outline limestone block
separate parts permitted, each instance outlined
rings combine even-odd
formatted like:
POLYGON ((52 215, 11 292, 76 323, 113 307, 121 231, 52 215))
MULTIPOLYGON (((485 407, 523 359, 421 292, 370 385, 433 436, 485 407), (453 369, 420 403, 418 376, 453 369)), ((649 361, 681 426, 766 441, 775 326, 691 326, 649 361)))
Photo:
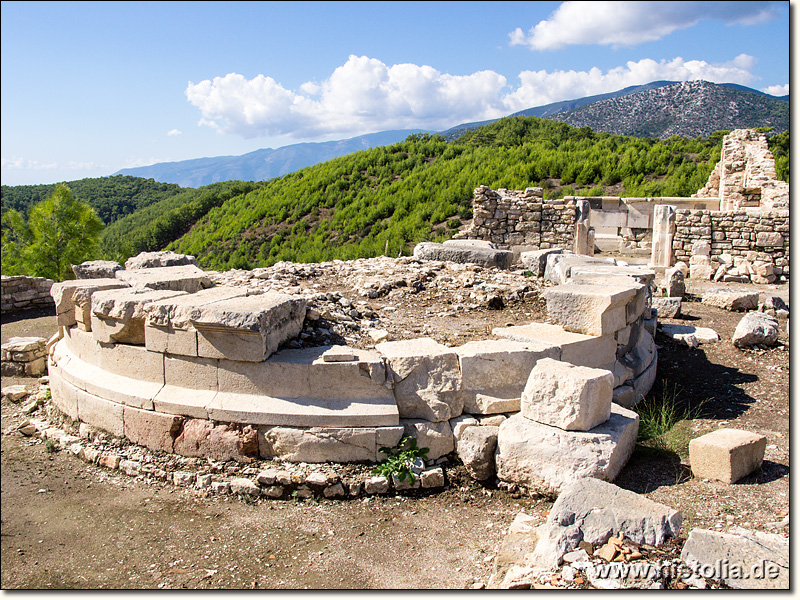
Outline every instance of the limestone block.
POLYGON ((663 318, 676 318, 680 315, 680 311, 682 303, 682 299, 679 297, 666 297, 654 296, 652 299, 652 307, 658 311, 658 315, 663 318))
POLYGON ((684 272, 676 266, 665 270, 664 279, 664 287, 667 297, 675 297, 682 298, 685 294, 685 283, 684 272))
POLYGON ((77 389, 78 411, 78 419, 83 422, 103 430, 115 436, 123 437, 124 433, 123 405, 103 399, 85 391, 77 389))
POLYGON ((545 272, 548 256, 555 254, 560 254, 564 251, 560 248, 549 248, 524 252, 520 253, 520 261, 524 269, 531 271, 537 277, 543 277, 545 272))
POLYGON ((725 560, 725 568, 718 568, 713 575, 732 588, 737 589, 763 590, 772 589, 790 589, 790 541, 788 537, 757 531, 748 531, 736 528, 729 532, 719 532, 702 529, 692 529, 681 553, 681 560, 691 567, 698 564, 698 569, 706 569, 705 565, 721 566, 721 560, 725 560))
POLYGON ((375 462, 377 454, 376 428, 327 428, 323 427, 303 428, 279 427, 259 427, 259 453, 262 458, 277 456, 284 460, 295 462, 317 463, 332 462, 342 463, 351 462, 375 462))
POLYGON ((72 327, 65 330, 65 348, 76 357, 90 364, 99 365, 101 351, 109 345, 102 346, 95 340, 90 332, 82 331, 75 327, 72 327))
POLYGON ((653 336, 645 330, 641 330, 639 334, 638 341, 632 350, 618 360, 630 371, 633 378, 640 376, 652 363, 656 356, 656 347, 653 336))
POLYGON ((563 486, 583 477, 593 477, 611 482, 627 462, 634 449, 639 425, 639 416, 634 412, 612 404, 610 418, 604 423, 587 432, 567 431, 532 421, 519 414, 512 416, 501 425, 498 434, 498 446, 496 456, 497 474, 502 481, 524 485, 530 492, 551 496, 557 495, 563 486))
POLYGON ((612 402, 626 408, 631 408, 634 403, 634 391, 632 386, 628 384, 624 384, 613 389, 612 402))
POLYGON ((772 248, 783 248, 784 244, 784 238, 779 232, 758 232, 756 235, 756 246, 772 248))
POLYGON ((614 335, 608 335, 600 337, 566 331, 562 326, 543 323, 533 323, 528 325, 492 329, 492 334, 498 337, 522 342, 533 343, 560 348, 560 355, 553 358, 579 366, 598 367, 614 362, 616 355, 616 341, 614 335))
POLYGON ((626 203, 627 211, 626 227, 634 229, 652 229, 652 205, 648 203, 626 203))
POLYGON ((674 341, 681 343, 686 343, 691 346, 704 343, 708 344, 720 342, 720 336, 713 330, 709 328, 696 327, 676 324, 659 324, 658 327, 661 333, 674 341))
POLYGON ((247 294, 247 290, 241 287, 223 286, 217 286, 201 290, 191 294, 179 295, 159 301, 154 301, 146 305, 144 309, 147 314, 146 325, 165 328, 184 329, 189 329, 191 325, 190 321, 198 310, 203 306, 217 302, 242 297, 247 294))
POLYGON ((178 416, 124 406, 123 411, 123 429, 125 437, 133 443, 146 447, 152 450, 172 453, 174 440, 180 433, 184 420, 178 416))
POLYGON ((672 264, 673 250, 673 238, 675 233, 676 223, 676 210, 674 206, 666 205, 654 205, 653 220, 653 238, 651 260, 651 266, 656 267, 670 267, 672 264))
POLYGON ((155 290, 164 290, 181 291, 193 293, 211 286, 211 281, 205 273, 195 265, 182 265, 156 268, 127 269, 115 272, 116 279, 126 282, 132 287, 147 288, 155 290))
POLYGON ((597 230, 602 227, 611 228, 620 228, 627 227, 628 215, 626 211, 616 210, 593 210, 590 211, 589 220, 589 224, 597 230))
POLYGON ((78 392, 77 388, 63 379, 59 368, 52 364, 49 369, 51 400, 59 410, 73 420, 78 420, 78 392))
POLYGON ((364 481, 364 492, 370 495, 383 494, 389 492, 389 480, 383 476, 373 476, 364 481))
POLYGON ((58 325, 68 327, 76 323, 74 311, 75 307, 73 300, 74 295, 77 290, 86 288, 96 291, 119 288, 128 286, 119 280, 106 278, 107 279, 77 280, 71 280, 54 283, 49 292, 55 303, 56 313, 59 317, 58 321, 58 325))
POLYGON ((178 254, 171 251, 157 251, 153 252, 142 252, 136 256, 128 258, 125 263, 125 268, 131 270, 147 268, 164 267, 187 265, 191 265, 198 266, 195 256, 190 255, 178 254))
POLYGON ((766 436, 735 429, 720 429, 689 441, 690 462, 693 473, 697 478, 711 479, 730 484, 735 482, 758 469, 762 462, 766 446, 766 436))
POLYGON ((463 397, 464 411, 473 414, 491 414, 520 411, 519 400, 529 375, 538 360, 545 357, 554 358, 559 354, 557 348, 551 345, 533 342, 524 343, 511 340, 486 340, 470 342, 455 349, 459 359, 462 380, 461 393, 463 397))
POLYGON ((633 492, 596 478, 587 477, 577 479, 564 486, 561 493, 549 512, 546 522, 538 528, 539 542, 535 550, 528 558, 530 565, 545 568, 554 568, 558 566, 563 556, 579 547, 579 543, 585 542, 594 546, 605 544, 611 537, 619 536, 639 544, 659 545, 680 534, 683 519, 678 511, 633 492))
POLYGON ((92 296, 91 305, 92 330, 95 337, 98 341, 108 343, 115 342, 140 345, 145 345, 144 327, 147 314, 144 308, 148 303, 184 294, 186 292, 164 291, 130 288, 119 289, 95 292, 92 296))
POLYGON ((479 421, 471 415, 466 413, 464 413, 456 417, 449 420, 449 421, 456 445, 462 434, 466 429, 466 428, 479 425, 479 421))
POLYGON ((702 303, 707 305, 716 307, 731 311, 745 311, 757 309, 759 296, 758 292, 751 292, 747 290, 722 288, 713 288, 706 291, 702 297, 702 303))
POLYGON ((489 268, 493 267, 501 269, 509 269, 513 261, 513 252, 505 250, 498 250, 490 248, 485 248, 471 244, 462 244, 455 241, 448 245, 429 242, 423 242, 416 245, 414 249, 414 257, 423 260, 432 260, 474 264, 489 268))
POLYGON ((497 443, 498 427, 482 426, 466 428, 459 438, 455 450, 470 476, 479 481, 483 481, 495 475, 495 469, 494 456, 497 443))
POLYGON ((109 373, 137 380, 164 384, 164 354, 151 352, 140 346, 116 344, 102 348, 99 354, 99 367, 109 373))
POLYGON ((404 435, 412 437, 416 439, 418 448, 428 448, 427 460, 434 460, 452 452, 455 448, 454 439, 448 421, 437 422, 433 422, 421 419, 400 419, 400 423, 404 428, 404 435))
POLYGON ((94 279, 115 279, 115 272, 124 269, 119 263, 112 261, 97 260, 93 261, 86 261, 78 265, 72 265, 72 269, 77 280, 94 279))
POLYGON ((238 462, 249 462, 258 457, 258 442, 256 430, 249 426, 243 426, 228 424, 216 424, 208 420, 196 419, 191 419, 186 421, 180 434, 175 440, 173 446, 174 453, 184 456, 210 457, 215 460, 224 461, 234 460, 238 462))
POLYGON ((419 478, 422 488, 428 489, 433 488, 439 488, 444 487, 445 481, 444 470, 440 467, 434 467, 423 471, 419 474, 419 478))
POLYGON ((565 283, 570 279, 573 269, 577 268, 592 269, 597 266, 613 266, 616 262, 610 262, 609 259, 599 258, 569 253, 548 255, 544 276, 545 280, 557 285, 565 283))
POLYGON ((652 362, 639 376, 627 382, 632 388, 632 397, 631 404, 627 406, 621 402, 618 403, 629 408, 636 405, 640 401, 650 392, 655 381, 657 373, 657 351, 656 351, 652 362))
POLYGON ((145 344, 146 349, 150 351, 163 353, 167 354, 194 357, 198 357, 198 337, 197 330, 192 327, 185 329, 179 329, 171 327, 164 327, 146 324, 144 328, 145 344))
POLYGON ((281 343, 298 335, 302 328, 306 310, 306 302, 304 298, 274 293, 256 295, 222 300, 197 307, 190 315, 190 322, 198 332, 198 355, 212 358, 227 358, 231 360, 261 362, 275 352, 281 343))
POLYGON ((737 347, 743 348, 759 344, 770 346, 775 344, 778 340, 779 328, 778 319, 763 312, 749 312, 741 319, 737 325, 732 338, 733 344, 737 347))
POLYGON ((459 392, 461 385, 461 376, 457 354, 453 350, 441 345, 429 338, 380 343, 375 349, 386 358, 388 378, 392 383, 398 411, 401 418, 416 418, 439 422, 458 416, 463 411, 463 399, 459 392))
POLYGON ((551 319, 568 331, 589 335, 600 336, 613 334, 627 325, 626 305, 644 287, 631 280, 627 286, 610 286, 568 283, 549 288, 542 294, 547 302, 547 311, 551 319))
MULTIPOLYGON (((205 419, 209 417, 208 407, 216 397, 218 389, 218 360, 204 358, 164 355, 164 386, 152 400, 155 411, 200 419, 205 419)), ((235 421, 231 419, 218 419, 222 421, 235 421)))
POLYGON ((528 419, 566 430, 587 431, 608 420, 610 416, 614 379, 613 374, 606 370, 577 366, 547 358, 540 359, 531 372, 522 395, 521 414, 528 419))

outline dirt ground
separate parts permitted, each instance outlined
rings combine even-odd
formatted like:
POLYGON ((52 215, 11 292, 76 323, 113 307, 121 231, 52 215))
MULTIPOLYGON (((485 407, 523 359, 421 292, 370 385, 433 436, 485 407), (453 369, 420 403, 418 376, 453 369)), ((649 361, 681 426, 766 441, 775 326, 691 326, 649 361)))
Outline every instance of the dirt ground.
MULTIPOLYGON (((393 496, 345 501, 299 500, 245 502, 229 496, 217 497, 165 484, 150 484, 88 464, 66 452, 47 453, 42 443, 13 431, 25 417, 20 405, 2 400, 2 519, 0 550, 2 589, 424 589, 465 589, 486 583, 491 573, 494 550, 514 516, 521 510, 544 519, 552 503, 542 499, 522 497, 454 477, 446 491, 415 496, 393 496)), ((689 283, 690 301, 684 302, 682 318, 673 322, 714 328, 723 341, 694 349, 676 345, 658 334, 659 360, 655 394, 666 384, 695 417, 679 425, 673 447, 656 451, 640 446, 615 483, 682 511, 686 531, 693 526, 725 531, 732 526, 789 533, 775 527, 789 512, 789 338, 784 318, 779 343, 773 348, 738 350, 729 341, 742 315, 706 306, 697 301, 702 290, 689 283), (768 444, 762 469, 734 485, 693 479, 683 441, 719 427, 740 428, 767 435, 768 444)), ((464 330, 482 336, 494 326, 526 323, 543 308, 535 298, 507 303, 503 309, 452 311, 437 304, 435 285, 427 292, 396 304, 405 332, 426 333, 442 341, 464 343, 464 330)), ((3 317, 2 340, 23 335, 50 336, 55 330, 55 317, 30 312, 22 318, 3 317)), ((788 303, 788 286, 738 286, 782 296, 788 303)), ((35 380, 3 378, 3 386, 21 382, 33 385, 35 380)))

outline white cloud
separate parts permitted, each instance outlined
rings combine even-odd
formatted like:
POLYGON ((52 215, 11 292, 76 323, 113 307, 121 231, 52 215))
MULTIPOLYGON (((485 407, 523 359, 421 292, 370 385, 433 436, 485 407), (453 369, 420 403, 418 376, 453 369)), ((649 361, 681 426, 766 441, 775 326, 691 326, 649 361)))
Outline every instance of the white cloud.
POLYGON ((17 157, 8 158, 4 157, 0 157, 0 168, 18 170, 51 170, 60 168, 59 163, 42 163, 36 160, 28 159, 17 157))
POLYGON ((182 135, 182 131, 181 131, 178 129, 173 129, 168 132, 167 131, 167 136, 171 136, 170 137, 174 136, 178 136, 182 135))
POLYGON ((492 71, 480 71, 464 77, 442 73, 432 67, 407 64, 388 66, 376 59, 352 56, 321 83, 303 84, 298 91, 288 90, 271 78, 261 75, 249 80, 236 73, 187 85, 186 98, 202 112, 199 125, 212 127, 222 134, 231 133, 250 138, 265 136, 283 136, 297 140, 318 139, 327 136, 344 136, 391 129, 418 128, 441 130, 459 123, 501 117, 516 111, 564 100, 611 92, 657 80, 681 81, 702 79, 713 82, 749 85, 755 79, 750 70, 754 64, 753 57, 743 54, 721 65, 677 57, 671 60, 644 59, 605 71, 595 68, 585 71, 522 71, 516 89, 507 84, 506 78, 492 71))
POLYGON ((525 33, 519 28, 509 34, 510 45, 527 45, 532 50, 554 50, 571 45, 591 45, 632 46, 657 40, 677 30, 693 26, 702 20, 718 20, 729 24, 752 25, 772 19, 776 13, 772 2, 688 2, 662 1, 568 1, 561 4, 548 19, 540 22, 525 33))
POLYGON ((768 87, 761 90, 765 93, 775 96, 783 96, 789 94, 789 84, 785 84, 783 85, 773 85, 768 87))

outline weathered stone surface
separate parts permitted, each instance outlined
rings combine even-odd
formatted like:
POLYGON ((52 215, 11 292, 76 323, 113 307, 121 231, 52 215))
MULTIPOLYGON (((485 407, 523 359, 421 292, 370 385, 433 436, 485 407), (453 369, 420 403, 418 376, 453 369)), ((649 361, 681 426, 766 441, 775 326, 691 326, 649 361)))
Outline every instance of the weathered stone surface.
POLYGON ((691 346, 695 346, 698 344, 706 344, 717 343, 720 339, 718 334, 713 330, 709 328, 696 327, 677 324, 668 324, 658 323, 658 330, 664 335, 680 343, 686 343, 691 346))
POLYGON ((235 478, 230 481, 230 489, 233 494, 245 495, 255 497, 259 496, 261 493, 260 487, 253 481, 247 478, 235 478))
POLYGON ((364 492, 370 495, 383 494, 389 492, 389 480, 383 476, 374 476, 365 480, 364 485, 364 492))
POLYGON ((156 290, 164 290, 181 291, 193 293, 211 286, 211 282, 207 275, 195 265, 184 265, 180 266, 172 266, 151 268, 129 269, 118 271, 114 274, 118 280, 126 282, 133 287, 143 287, 156 290))
POLYGON ((182 329, 187 329, 191 327, 191 321, 202 307, 213 303, 243 297, 248 293, 245 288, 229 286, 217 286, 201 290, 194 293, 174 296, 160 301, 154 301, 146 305, 145 310, 147 314, 147 325, 167 328, 182 329))
POLYGON ((665 270, 663 288, 665 289, 667 297, 673 297, 682 298, 685 294, 685 275, 682 269, 676 267, 665 270))
POLYGON ((679 317, 681 308, 682 300, 680 297, 663 297, 653 296, 652 301, 652 308, 658 311, 658 316, 664 318, 675 318, 679 317))
POLYGON ((121 438, 124 434, 123 405, 109 401, 89 393, 78 388, 76 392, 77 396, 78 419, 121 438))
POLYGON ((475 264, 485 267, 493 267, 501 269, 509 269, 513 260, 513 251, 499 250, 477 246, 473 244, 464 244, 456 242, 449 244, 441 244, 430 242, 418 243, 414 250, 414 257, 423 260, 433 260, 475 264))
POLYGON ((392 383, 398 411, 401 418, 415 418, 433 421, 446 421, 462 413, 464 400, 459 391, 461 384, 461 374, 457 355, 455 351, 439 344, 430 338, 423 338, 393 342, 385 342, 377 345, 376 350, 385 357, 388 370, 388 378, 392 383))
POLYGON ((143 252, 134 257, 127 259, 125 263, 125 269, 131 270, 136 269, 191 265, 198 266, 197 262, 194 256, 175 253, 171 251, 157 251, 153 252, 143 252))
POLYGON ((677 511, 607 482, 591 477, 583 477, 565 485, 549 513, 547 520, 538 530, 539 542, 531 557, 531 564, 546 568, 556 568, 565 554, 575 550, 582 541, 596 546, 605 543, 613 536, 620 534, 636 543, 658 545, 680 533, 683 518, 677 511))
POLYGON ((790 548, 789 539, 776 534, 733 528, 729 533, 717 532, 698 528, 691 531, 681 553, 681 560, 691 567, 695 568, 700 576, 721 580, 732 588, 757 590, 790 588, 790 548))
POLYGON ((472 414, 492 414, 519 411, 521 395, 529 375, 538 360, 547 357, 554 358, 558 353, 557 348, 551 345, 534 342, 518 342, 511 340, 485 340, 471 342, 454 349, 458 355, 461 373, 461 395, 463 399, 463 411, 472 414))
POLYGON ((770 346, 775 344, 778 340, 779 328, 778 320, 774 317, 762 312, 749 312, 738 323, 734 332, 732 339, 734 345, 741 348, 752 346, 758 344, 770 346))
POLYGON ((241 361, 261 362, 275 352, 281 343, 298 335, 302 328, 306 307, 305 298, 276 293, 266 293, 258 295, 234 298, 201 305, 191 312, 190 323, 198 332, 198 355, 212 358, 224 358, 241 361))
POLYGON ((73 272, 77 280, 88 279, 92 279, 115 278, 115 272, 124 269, 119 263, 112 261, 96 260, 94 261, 86 261, 78 265, 72 265, 73 272))
POLYGON ((781 297, 777 296, 767 296, 763 303, 759 303, 758 312, 764 312, 772 316, 775 316, 789 318, 789 307, 781 297))
POLYGON ((498 337, 522 342, 535 343, 545 347, 555 347, 561 351, 552 358, 580 366, 601 367, 615 361, 617 345, 613 335, 599 337, 570 332, 566 331, 562 326, 543 323, 532 323, 524 326, 513 326, 493 329, 492 334, 498 337))
POLYGON ((567 283, 547 289, 543 295, 547 302, 547 311, 551 319, 568 331, 589 335, 600 336, 612 334, 626 326, 627 322, 626 304, 644 287, 632 280, 628 280, 626 286, 618 285, 610 286, 604 285, 567 283))
POLYGON ((521 414, 529 420, 566 430, 587 431, 609 420, 614 386, 614 375, 606 370, 577 366, 547 358, 539 360, 531 372, 522 396, 521 407, 521 414))
POLYGON ((177 416, 138 409, 126 406, 123 410, 123 430, 125 437, 134 443, 158 451, 172 453, 174 440, 180 433, 183 423, 183 419, 177 416))
POLYGON ((478 420, 470 414, 465 413, 454 418, 449 421, 456 445, 464 430, 469 427, 476 426, 479 424, 478 420))
POLYGON ((98 291, 128 287, 128 284, 116 279, 103 279, 79 280, 70 280, 56 283, 50 288, 50 293, 55 303, 58 326, 70 327, 77 323, 77 316, 81 317, 83 323, 90 322, 91 316, 91 294, 98 291), (78 301, 80 307, 76 312, 76 300, 78 301))
POLYGON ((259 453, 262 458, 269 458, 276 456, 291 462, 319 463, 328 462, 375 462, 378 451, 375 428, 320 428, 260 427, 258 432, 259 438, 259 453))
POLYGON ((609 481, 615 478, 629 458, 634 448, 638 432, 639 415, 629 410, 612 404, 610 420, 587 432, 568 431, 534 422, 518 414, 511 417, 499 427, 496 460, 498 477, 504 481, 523 485, 534 493, 552 496, 557 495, 563 486, 582 477, 595 477, 609 481))
POLYGON ((95 339, 101 342, 108 343, 116 342, 128 344, 145 345, 144 327, 147 314, 144 307, 151 302, 167 299, 185 293, 167 290, 157 290, 129 288, 118 289, 94 292, 91 299, 92 329, 95 339))
POLYGON ((249 462, 258 456, 258 442, 256 430, 249 426, 239 427, 227 424, 214 424, 213 422, 200 419, 190 419, 185 422, 184 427, 180 434, 175 440, 173 446, 174 453, 184 456, 190 456, 209 457, 215 460, 224 461, 234 460, 238 462, 249 462))
POLYGON ((440 467, 433 467, 420 472, 419 477, 422 488, 428 489, 445 487, 445 479, 444 470, 440 467))
POLYGON ((702 303, 707 305, 716 307, 731 311, 744 311, 757 309, 759 296, 758 292, 750 292, 746 290, 740 290, 724 288, 713 288, 706 291, 702 297, 702 303))
POLYGON ((615 263, 614 259, 609 259, 592 257, 565 252, 560 254, 551 254, 547 256, 544 277, 545 280, 557 285, 568 283, 574 268, 583 268, 591 270, 596 267, 609 266, 613 266, 615 263))
POLYGON ((669 267, 672 265, 673 253, 673 240, 676 228, 676 210, 675 206, 667 205, 655 205, 653 211, 652 251, 650 264, 654 267, 669 267))
POLYGON ((454 439, 448 421, 432 422, 420 419, 400 419, 400 423, 404 428, 404 435, 416 438, 418 448, 428 448, 427 460, 434 460, 448 454, 454 450, 454 439))
POLYGON ((546 269, 548 257, 555 254, 560 254, 564 251, 560 248, 550 248, 524 252, 520 253, 520 261, 525 269, 529 270, 537 277, 543 277, 546 269))
POLYGON ((495 469, 494 456, 497 443, 498 427, 480 426, 466 428, 460 436, 456 448, 456 452, 470 476, 479 481, 483 481, 495 475, 495 469))
POLYGON ((735 482, 758 469, 762 462, 766 446, 766 437, 762 435, 740 430, 723 428, 691 440, 689 444, 690 463, 695 477, 715 480, 730 484, 735 482))
POLYGON ((711 265, 699 264, 690 264, 690 279, 709 281, 714 275, 714 270, 711 265))

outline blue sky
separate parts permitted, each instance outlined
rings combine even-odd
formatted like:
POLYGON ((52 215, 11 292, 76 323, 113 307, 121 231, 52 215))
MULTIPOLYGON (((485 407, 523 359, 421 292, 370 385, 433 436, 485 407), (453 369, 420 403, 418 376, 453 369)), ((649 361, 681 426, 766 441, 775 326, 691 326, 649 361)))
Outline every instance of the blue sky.
POLYGON ((345 138, 376 131, 416 128, 439 131, 460 123, 504 116, 522 109, 664 79, 738 83, 776 95, 789 94, 789 2, 40 2, 2 1, 1 105, 1 179, 5 185, 48 183, 109 175, 122 168, 208 156, 237 155, 261 148, 345 138))

